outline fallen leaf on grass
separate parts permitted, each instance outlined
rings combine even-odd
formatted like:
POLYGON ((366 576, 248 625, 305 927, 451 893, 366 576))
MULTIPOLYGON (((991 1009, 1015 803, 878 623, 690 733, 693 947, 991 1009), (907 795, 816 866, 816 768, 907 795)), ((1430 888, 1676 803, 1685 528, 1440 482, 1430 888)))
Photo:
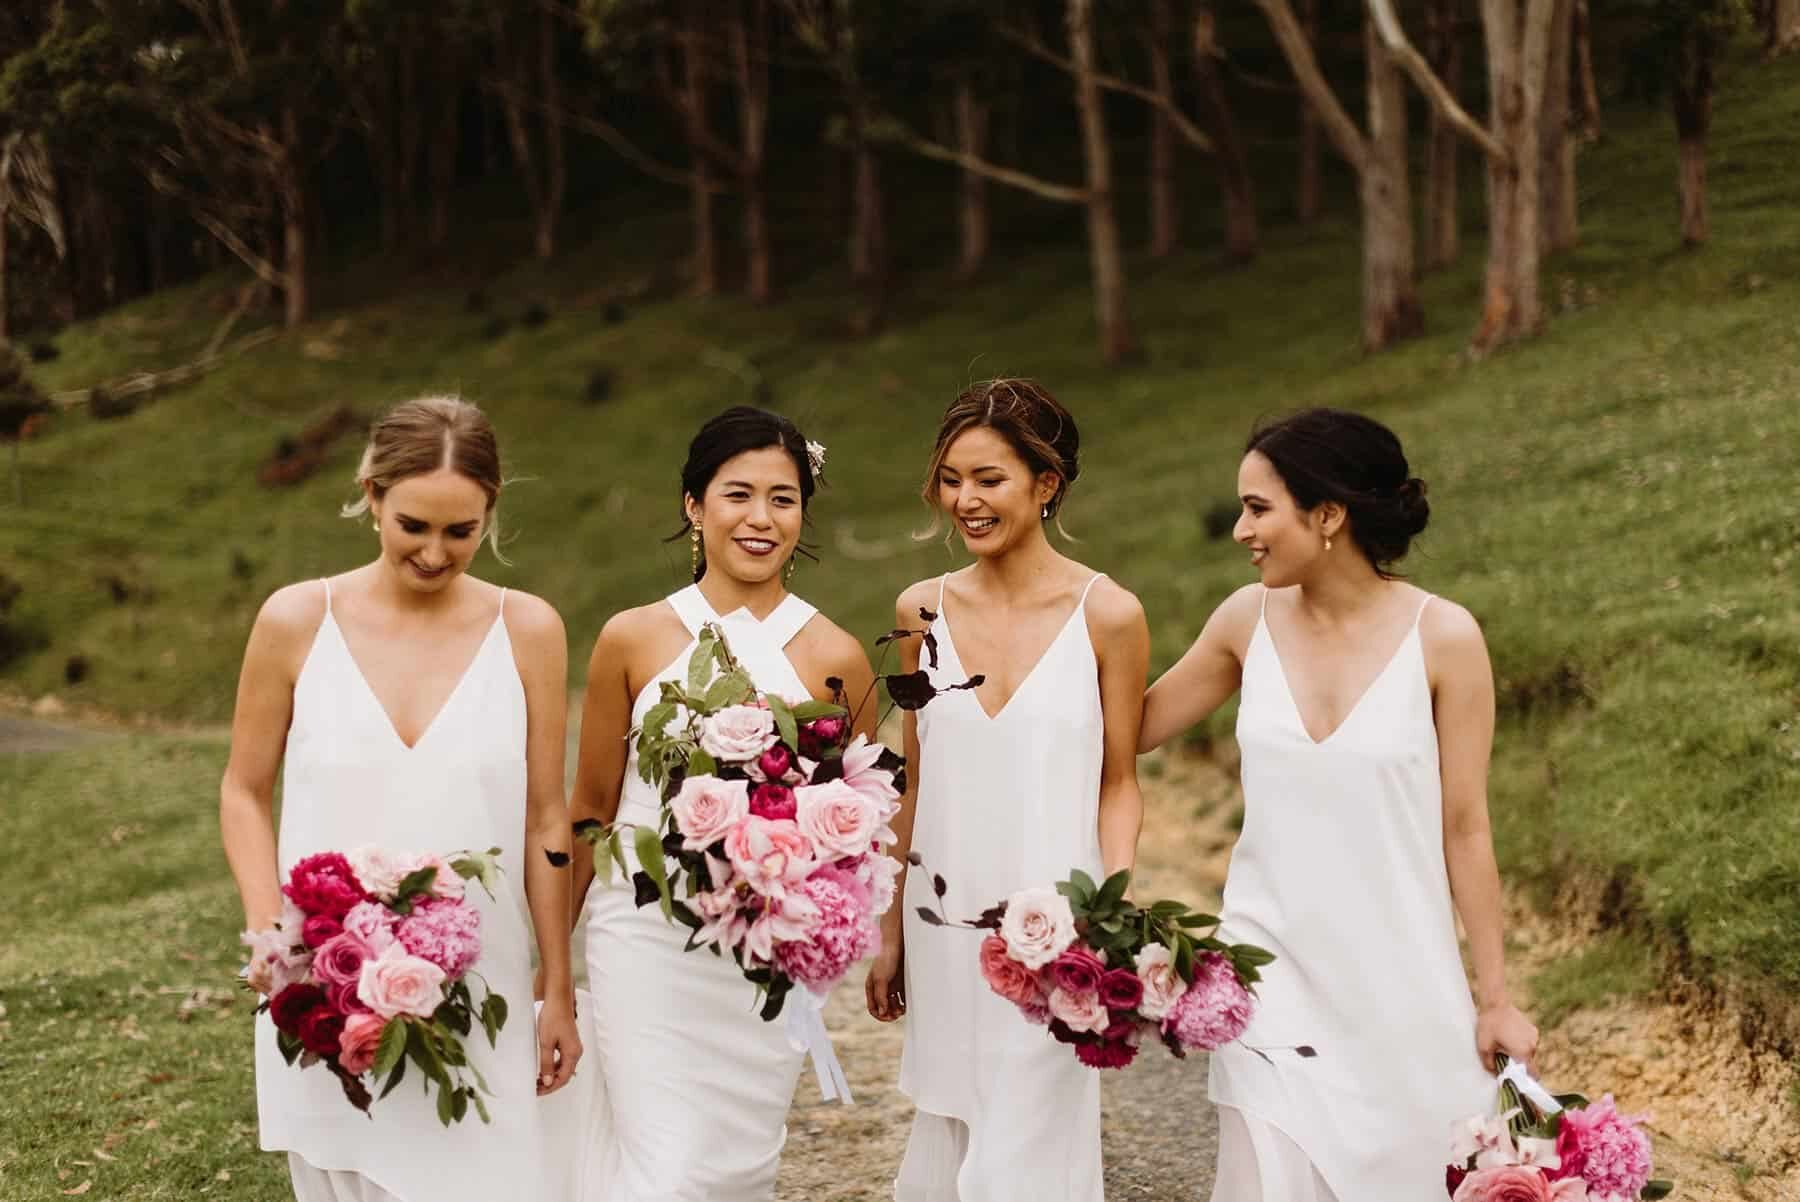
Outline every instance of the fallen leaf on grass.
POLYGON ((79 1184, 78 1186, 62 1191, 62 1194, 66 1196, 76 1196, 85 1194, 92 1188, 92 1180, 88 1179, 79 1184))

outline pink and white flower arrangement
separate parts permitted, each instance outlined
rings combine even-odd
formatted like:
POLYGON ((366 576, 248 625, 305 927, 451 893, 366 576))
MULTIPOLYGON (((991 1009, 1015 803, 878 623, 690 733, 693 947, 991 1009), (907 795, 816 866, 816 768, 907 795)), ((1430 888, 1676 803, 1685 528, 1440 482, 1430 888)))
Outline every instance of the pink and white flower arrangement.
MULTIPOLYGON (((1078 1060, 1092 1068, 1119 1068, 1132 1063, 1145 1037, 1159 1039, 1178 1058, 1195 1049, 1212 1050, 1238 1038, 1250 1021, 1260 967, 1273 961, 1273 955, 1251 944, 1226 944, 1216 937, 1217 917, 1193 912, 1183 903, 1166 899, 1144 909, 1126 899, 1130 873, 1121 870, 1099 884, 1079 869, 1055 886, 1022 889, 972 922, 952 923, 933 907, 919 907, 920 917, 935 926, 969 926, 990 931, 979 947, 979 971, 993 992, 1018 1008, 1022 1017, 1073 1048, 1078 1060)), ((939 900, 947 889, 942 877, 931 878, 939 900)), ((1303 1046, 1285 1050, 1310 1058, 1314 1050, 1303 1046)))
POLYGON ((1516 1065, 1502 1056, 1499 1113, 1467 1118, 1454 1125, 1445 1185, 1453 1202, 1632 1202, 1666 1197, 1673 1188, 1671 1181, 1652 1179, 1651 1143, 1642 1116, 1620 1115, 1610 1093, 1591 1105, 1581 1094, 1550 1095, 1516 1065))
POLYGON ((345 853, 323 852, 298 861, 282 888, 285 909, 273 927, 242 936, 252 955, 244 980, 264 997, 284 1059, 303 1068, 322 1062, 337 1076, 350 1103, 366 1113, 374 1100, 370 1087, 385 1078, 382 1097, 400 1082, 410 1060, 438 1091, 437 1112, 445 1125, 463 1119, 470 1105, 487 1121, 481 1076, 471 1068, 462 1040, 478 1022, 492 1046, 508 1015, 506 999, 488 989, 477 1006, 468 979, 481 951, 480 913, 465 896, 464 878, 475 878, 492 894, 500 849, 442 857, 365 846, 345 853))

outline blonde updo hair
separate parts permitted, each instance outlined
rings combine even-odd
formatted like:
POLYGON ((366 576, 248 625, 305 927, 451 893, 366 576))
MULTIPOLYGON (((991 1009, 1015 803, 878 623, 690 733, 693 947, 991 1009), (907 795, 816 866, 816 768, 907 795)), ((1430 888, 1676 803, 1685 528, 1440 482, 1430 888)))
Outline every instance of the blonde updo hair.
POLYGON ((483 538, 502 562, 507 562, 499 547, 499 524, 496 509, 503 482, 496 435, 486 415, 475 405, 449 394, 417 398, 397 405, 374 422, 355 477, 360 495, 340 509, 343 517, 358 518, 369 512, 370 495, 379 500, 399 481, 448 467, 479 485, 487 496, 486 519, 483 538))

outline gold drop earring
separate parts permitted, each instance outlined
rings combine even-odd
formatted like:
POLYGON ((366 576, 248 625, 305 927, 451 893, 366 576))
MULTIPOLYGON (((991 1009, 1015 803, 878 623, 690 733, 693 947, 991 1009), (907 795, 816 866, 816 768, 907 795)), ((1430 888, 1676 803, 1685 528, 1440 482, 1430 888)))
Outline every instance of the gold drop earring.
POLYGON ((794 574, 797 568, 797 554, 790 556, 784 567, 783 573, 784 585, 792 580, 794 574))
POLYGON ((1330 536, 1326 534, 1324 542, 1324 548, 1328 553, 1332 548, 1332 541, 1330 536))
POLYGON ((691 560, 691 570, 694 574, 698 575, 701 556, 701 527, 697 524, 692 524, 690 528, 691 560))

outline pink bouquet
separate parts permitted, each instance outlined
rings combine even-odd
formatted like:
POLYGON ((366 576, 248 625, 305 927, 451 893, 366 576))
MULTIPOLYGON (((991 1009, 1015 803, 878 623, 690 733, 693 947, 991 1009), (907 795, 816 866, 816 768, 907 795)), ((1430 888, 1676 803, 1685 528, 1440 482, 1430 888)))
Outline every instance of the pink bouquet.
POLYGON ((273 927, 242 936, 252 953, 244 979, 264 997, 284 1059, 303 1068, 322 1062, 338 1078, 350 1103, 366 1113, 373 1101, 369 1086, 386 1077, 382 1098, 400 1084, 410 1059, 423 1075, 425 1091, 438 1086, 437 1111, 445 1125, 463 1119, 471 1103, 485 1122, 489 1115, 480 1094, 491 1092, 465 1052, 463 1040, 479 1022, 491 1046, 508 1018, 506 999, 488 989, 477 1007, 468 980, 481 951, 480 914, 464 895, 464 880, 474 878, 492 895, 499 848, 482 853, 398 854, 366 846, 344 854, 326 851, 298 861, 283 888, 284 913, 273 927))
POLYGON ((636 736, 640 771, 647 782, 660 786, 665 803, 658 827, 577 822, 577 834, 594 845, 596 872, 609 881, 616 867, 631 876, 639 905, 660 904, 665 916, 690 928, 688 951, 704 947, 733 958, 763 997, 762 1018, 774 1019, 796 982, 821 997, 879 945, 879 918, 891 904, 899 864, 885 852, 903 783, 903 759, 888 748, 850 733, 850 718, 839 680, 829 681, 839 703, 788 699, 758 691, 731 653, 722 630, 710 625, 702 629, 684 682, 664 682, 660 701, 649 709, 636 736), (623 845, 630 830, 634 866, 623 845))
POLYGON ((1500 1056, 1500 1114, 1464 1119, 1455 1125, 1445 1183, 1453 1202, 1627 1202, 1661 1198, 1672 1192, 1672 1182, 1652 1179, 1651 1146, 1642 1117, 1619 1114, 1610 1093, 1593 1105, 1579 1094, 1550 1095, 1524 1071, 1524 1066, 1500 1056))
MULTIPOLYGON (((1131 874, 1122 870, 1098 885, 1082 870, 1053 887, 1023 889, 969 923, 953 923, 931 907, 919 907, 920 918, 935 926, 961 925, 989 931, 979 949, 980 971, 992 991, 1015 1005, 1028 1022, 1047 1027, 1054 1039, 1072 1045, 1079 1061, 1092 1068, 1121 1068, 1131 1063, 1144 1039, 1158 1039, 1178 1058, 1195 1049, 1212 1050, 1238 1038, 1251 1020, 1259 968, 1275 957, 1253 944, 1226 944, 1213 935, 1219 919, 1169 899, 1143 909, 1125 899, 1131 874)), ((940 900, 947 889, 942 876, 933 876, 933 890, 940 900)), ((1311 1058, 1313 1048, 1284 1049, 1311 1058)))

